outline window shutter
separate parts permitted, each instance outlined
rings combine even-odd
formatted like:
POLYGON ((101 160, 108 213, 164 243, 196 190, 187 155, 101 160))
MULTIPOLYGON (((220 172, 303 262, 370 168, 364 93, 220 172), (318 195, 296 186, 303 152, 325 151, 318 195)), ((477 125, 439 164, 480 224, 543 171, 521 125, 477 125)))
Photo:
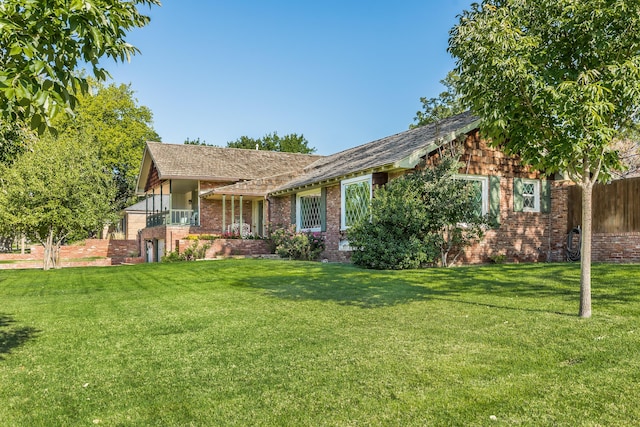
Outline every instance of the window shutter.
POLYGON ((500 177, 496 176, 489 176, 489 209, 490 219, 497 227, 500 223, 500 177))
POLYGON ((513 204, 515 212, 523 212, 524 203, 523 192, 523 182, 521 178, 514 178, 513 189, 513 204))
POLYGON ((292 194, 290 200, 291 211, 290 212, 290 223, 294 225, 296 225, 296 194, 292 194))
POLYGON ((326 195, 327 191, 326 187, 322 187, 321 189, 320 206, 320 212, 321 232, 325 232, 327 228, 327 219, 326 221, 327 213, 327 199, 326 195))
POLYGON ((542 180, 540 187, 540 208, 541 212, 545 213, 549 213, 551 210, 551 186, 549 180, 542 180))

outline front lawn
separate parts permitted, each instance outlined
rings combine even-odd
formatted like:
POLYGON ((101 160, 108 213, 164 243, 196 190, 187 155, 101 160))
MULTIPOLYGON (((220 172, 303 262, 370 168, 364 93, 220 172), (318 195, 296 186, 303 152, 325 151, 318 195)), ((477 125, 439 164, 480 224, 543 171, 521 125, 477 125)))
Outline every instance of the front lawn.
POLYGON ((263 260, 227 260, 221 261, 39 271, 0 271, 0 426, 108 425, 291 426, 560 425, 564 426, 639 425, 640 417, 640 265, 595 265, 593 269, 593 319, 578 319, 579 268, 577 264, 506 265, 400 272, 372 272, 344 265, 263 260))

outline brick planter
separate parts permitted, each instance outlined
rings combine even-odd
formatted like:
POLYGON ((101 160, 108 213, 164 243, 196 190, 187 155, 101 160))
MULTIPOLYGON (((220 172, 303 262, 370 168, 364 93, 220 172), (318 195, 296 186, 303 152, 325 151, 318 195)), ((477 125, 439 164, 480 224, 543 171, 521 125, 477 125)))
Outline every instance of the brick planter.
MULTIPOLYGON (((207 243, 212 246, 206 252, 205 258, 225 257, 238 255, 249 256, 272 254, 270 241, 266 240, 223 239, 216 239, 211 241, 200 241, 200 244, 207 243)), ((192 245, 195 240, 186 240, 182 239, 176 241, 175 247, 181 252, 186 248, 192 245)))

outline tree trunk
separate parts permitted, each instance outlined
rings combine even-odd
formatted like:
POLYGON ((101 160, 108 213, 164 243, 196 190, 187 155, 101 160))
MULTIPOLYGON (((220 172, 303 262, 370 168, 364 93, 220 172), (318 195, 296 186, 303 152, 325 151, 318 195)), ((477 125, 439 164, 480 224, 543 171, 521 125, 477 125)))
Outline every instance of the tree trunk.
POLYGON ((44 251, 43 270, 48 271, 51 267, 55 267, 54 257, 53 236, 53 231, 51 228, 44 244, 44 251))
POLYGON ((592 224, 592 205, 593 181, 589 178, 582 179, 582 223, 581 236, 582 240, 581 247, 581 264, 580 299, 579 316, 583 318, 590 318, 592 313, 591 304, 591 260, 592 224))

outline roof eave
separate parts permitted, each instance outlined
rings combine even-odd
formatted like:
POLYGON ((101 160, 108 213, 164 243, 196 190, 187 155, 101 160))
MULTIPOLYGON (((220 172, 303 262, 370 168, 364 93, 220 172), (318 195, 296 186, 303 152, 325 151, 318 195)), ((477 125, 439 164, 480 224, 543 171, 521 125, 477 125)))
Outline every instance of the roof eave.
POLYGON ((466 134, 479 127, 480 119, 479 119, 471 123, 444 136, 441 136, 429 142, 426 146, 415 151, 408 156, 394 163, 395 167, 403 169, 412 169, 416 167, 424 156, 440 147, 449 141, 453 141, 462 135, 466 134))

